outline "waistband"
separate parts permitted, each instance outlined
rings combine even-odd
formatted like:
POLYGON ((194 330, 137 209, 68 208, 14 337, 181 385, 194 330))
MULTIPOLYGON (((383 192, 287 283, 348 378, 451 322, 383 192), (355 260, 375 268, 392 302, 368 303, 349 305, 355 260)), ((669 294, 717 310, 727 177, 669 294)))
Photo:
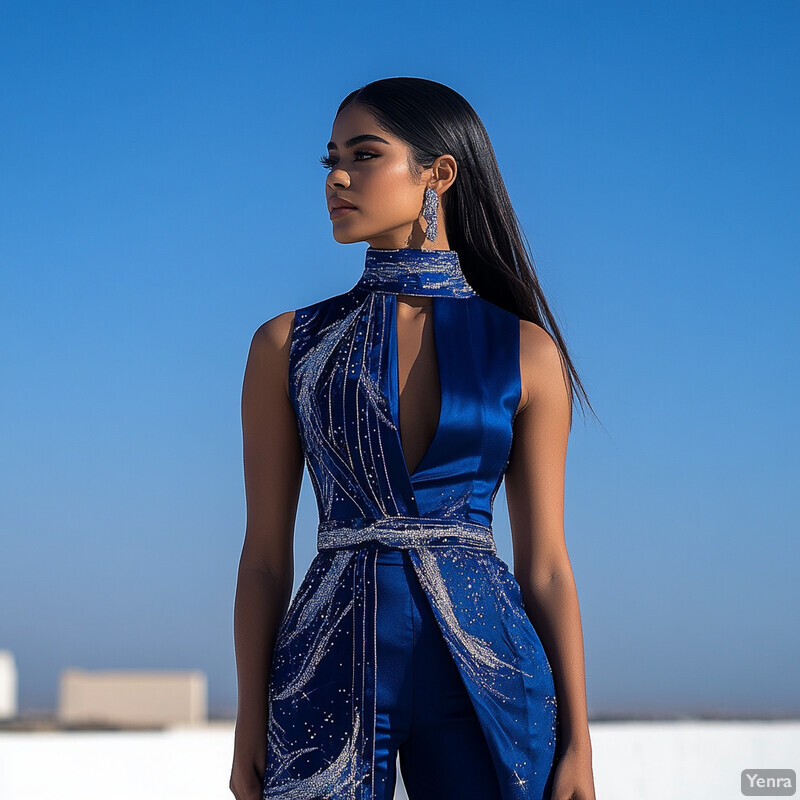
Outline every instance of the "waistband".
POLYGON ((331 521, 319 524, 317 538, 318 550, 356 547, 372 541, 389 547, 402 548, 445 546, 466 546, 496 553, 496 547, 491 527, 469 521, 397 516, 384 518, 355 526, 351 520, 349 524, 338 521, 331 521))

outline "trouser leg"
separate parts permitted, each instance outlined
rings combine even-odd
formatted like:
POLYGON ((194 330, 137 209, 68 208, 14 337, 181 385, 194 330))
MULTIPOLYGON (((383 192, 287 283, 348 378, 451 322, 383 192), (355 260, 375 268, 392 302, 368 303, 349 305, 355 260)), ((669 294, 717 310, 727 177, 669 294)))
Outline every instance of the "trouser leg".
POLYGON ((378 683, 376 689, 376 728, 375 739, 374 800, 393 800, 396 783, 396 768, 398 748, 410 734, 412 699, 412 670, 414 623, 407 574, 404 569, 404 554, 398 549, 380 549, 377 554, 376 571, 377 590, 376 653, 378 683))
POLYGON ((463 800, 476 797, 482 800, 500 800, 501 795, 495 768, 480 724, 462 679, 410 561, 406 558, 405 568, 411 593, 414 634, 412 667, 413 673, 413 689, 411 734, 400 746, 400 763, 404 782, 410 800, 463 800))

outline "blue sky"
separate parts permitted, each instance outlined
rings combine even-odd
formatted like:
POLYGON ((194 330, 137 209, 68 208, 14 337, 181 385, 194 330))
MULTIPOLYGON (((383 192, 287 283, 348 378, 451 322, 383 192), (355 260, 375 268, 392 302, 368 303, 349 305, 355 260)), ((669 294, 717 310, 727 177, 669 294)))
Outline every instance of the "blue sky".
MULTIPOLYGON (((176 2, 5 2, 0 9, 0 269, 0 419, 0 609, 0 645, 16 655, 22 710, 53 708, 62 667, 204 669, 212 712, 234 712, 236 696, 232 625, 235 580, 245 521, 239 402, 245 359, 254 329, 274 315, 347 290, 361 274, 365 244, 337 245, 325 207, 323 155, 338 102, 352 90, 375 79, 406 74, 446 82, 470 100, 489 131, 511 198, 532 246, 539 276, 603 426, 577 413, 568 451, 565 530, 582 606, 590 713, 800 713, 800 696, 788 666, 800 662, 800 641, 790 619, 799 606, 798 307, 800 176, 800 6, 795 2, 610 2, 440 3, 433 6, 176 2)), ((296 528, 296 586, 315 552, 316 508, 306 476, 296 528)), ((513 563, 503 491, 494 508, 499 555, 513 563)))

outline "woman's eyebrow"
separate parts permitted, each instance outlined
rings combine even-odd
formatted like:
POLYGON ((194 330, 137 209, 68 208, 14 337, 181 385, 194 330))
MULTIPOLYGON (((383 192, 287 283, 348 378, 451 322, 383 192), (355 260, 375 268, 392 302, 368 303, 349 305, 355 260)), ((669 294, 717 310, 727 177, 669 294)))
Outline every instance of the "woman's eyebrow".
MULTIPOLYGON (((377 141, 388 145, 390 143, 381 137, 371 134, 362 134, 351 138, 345 142, 345 148, 351 147, 363 141, 377 141)), ((334 149, 338 149, 334 141, 330 141, 327 146, 328 150, 334 149)))

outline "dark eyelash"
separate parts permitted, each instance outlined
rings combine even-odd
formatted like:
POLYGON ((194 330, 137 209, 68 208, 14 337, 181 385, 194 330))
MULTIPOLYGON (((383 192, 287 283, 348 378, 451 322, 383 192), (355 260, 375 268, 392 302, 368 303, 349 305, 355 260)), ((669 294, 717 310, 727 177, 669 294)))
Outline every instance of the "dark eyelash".
MULTIPOLYGON (((332 169, 338 161, 329 155, 321 156, 319 160, 322 166, 328 169, 332 169)), ((366 150, 356 150, 354 153, 354 157, 361 155, 366 155, 375 157, 379 154, 366 150)))

